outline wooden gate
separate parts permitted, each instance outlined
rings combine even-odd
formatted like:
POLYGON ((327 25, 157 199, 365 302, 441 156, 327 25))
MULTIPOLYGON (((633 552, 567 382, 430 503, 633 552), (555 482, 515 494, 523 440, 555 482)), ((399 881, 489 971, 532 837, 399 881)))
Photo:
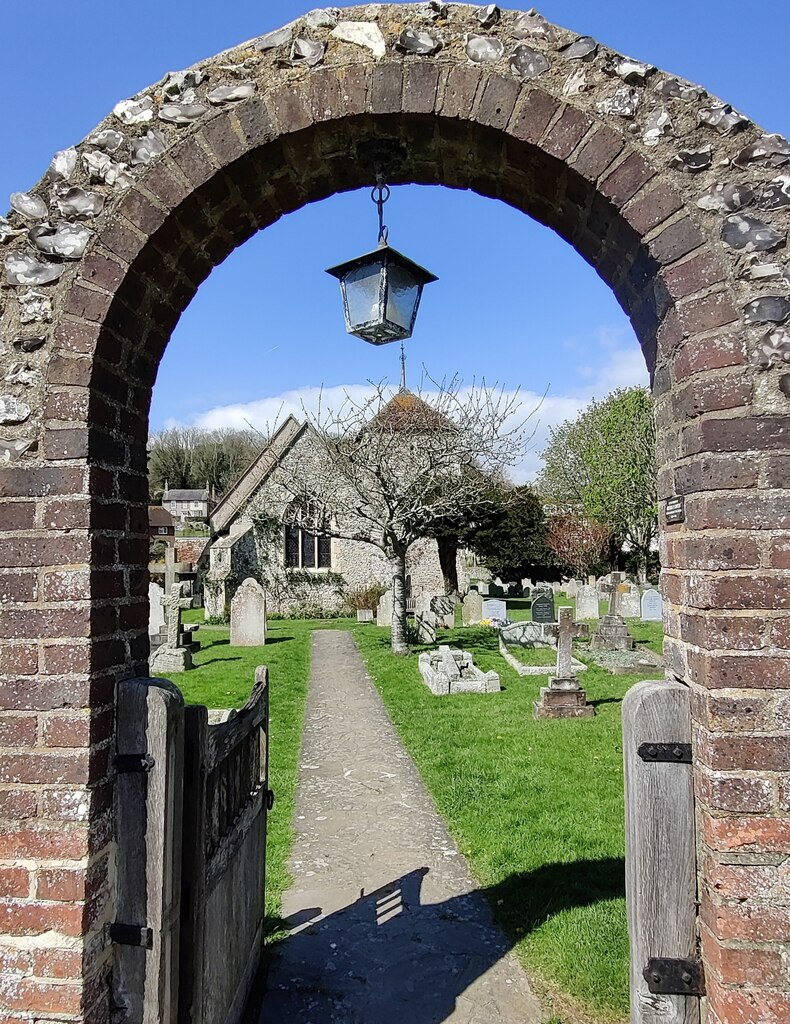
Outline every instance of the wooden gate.
POLYGON ((270 803, 268 784, 268 671, 264 666, 256 670, 255 688, 245 706, 220 723, 211 725, 206 707, 186 707, 186 711, 179 1021, 183 1024, 235 1024, 241 1017, 259 963, 264 920, 266 818, 270 803))
POLYGON ((118 871, 117 917, 109 932, 116 945, 112 983, 115 1018, 120 1024, 235 1024, 240 1018, 259 964, 264 917, 266 817, 272 801, 268 786, 268 674, 265 666, 257 670, 254 690, 242 710, 221 713, 224 720, 211 723, 205 706, 185 707, 180 691, 166 680, 144 678, 124 681, 119 686, 115 800, 118 871))

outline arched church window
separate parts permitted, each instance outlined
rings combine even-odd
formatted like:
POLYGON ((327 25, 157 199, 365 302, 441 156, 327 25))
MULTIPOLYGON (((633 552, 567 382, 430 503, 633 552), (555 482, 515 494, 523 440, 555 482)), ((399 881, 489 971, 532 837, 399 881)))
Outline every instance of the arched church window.
POLYGON ((314 508, 302 502, 294 502, 286 512, 284 528, 284 563, 286 568, 311 569, 330 569, 332 564, 331 537, 325 523, 314 508))

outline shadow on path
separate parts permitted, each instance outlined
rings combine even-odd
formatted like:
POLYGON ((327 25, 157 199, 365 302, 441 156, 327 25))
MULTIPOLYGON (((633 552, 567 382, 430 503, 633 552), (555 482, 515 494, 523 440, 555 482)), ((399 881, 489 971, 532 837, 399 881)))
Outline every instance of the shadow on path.
POLYGON ((422 902, 422 886, 429 868, 419 867, 323 918, 317 906, 297 911, 284 924, 292 930, 276 949, 258 1024, 285 1024, 292 1021, 314 1024, 436 1024, 451 1020, 460 1024, 527 1024, 536 1020, 534 998, 522 984, 518 967, 487 977, 491 968, 507 955, 516 940, 561 911, 624 895, 624 861, 613 858, 546 865, 532 872, 510 876, 501 883, 436 903, 422 902), (492 907, 504 932, 494 924, 486 905, 492 907), (459 997, 472 986, 475 990, 459 1005, 459 997))

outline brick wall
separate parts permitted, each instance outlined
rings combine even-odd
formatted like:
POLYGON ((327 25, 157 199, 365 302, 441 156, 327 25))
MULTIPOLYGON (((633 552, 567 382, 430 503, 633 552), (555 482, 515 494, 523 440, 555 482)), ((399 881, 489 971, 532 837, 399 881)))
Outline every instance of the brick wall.
MULTIPOLYGON (((328 48, 316 68, 287 66, 288 47, 246 47, 204 63, 200 96, 228 79, 220 64, 248 59, 256 94, 236 105, 207 106, 203 118, 181 127, 157 119, 167 150, 152 163, 133 165, 129 190, 88 181, 79 161, 72 183, 100 193, 106 201, 84 259, 64 264, 61 279, 42 288, 51 310, 31 313, 21 284, 0 291, 0 380, 20 340, 44 337, 28 360, 40 382, 2 386, 30 412, 3 426, 0 444, 0 592, 0 911, 0 1019, 107 1021, 112 953, 104 927, 113 916, 112 742, 114 681, 145 671, 147 654, 147 415, 158 362, 178 317, 212 267, 257 230, 305 203, 374 180, 372 142, 387 138, 401 147, 390 180, 453 185, 502 199, 559 231, 611 286, 641 341, 658 401, 662 502, 680 493, 686 498, 686 522, 663 530, 668 673, 693 688, 702 942, 708 978, 707 1020, 724 1024, 775 1024, 790 1017, 787 951, 790 796, 787 734, 790 694, 790 534, 788 481, 790 413, 782 322, 790 315, 785 247, 788 211, 770 190, 788 145, 748 123, 720 130, 708 96, 655 71, 633 86, 642 100, 633 120, 598 110, 621 86, 616 55, 601 47, 582 65, 562 51, 576 36, 552 27, 528 39, 550 62, 540 79, 522 81, 508 63, 518 37, 513 12, 486 32, 503 41, 501 60, 474 65, 464 53, 464 35, 481 31, 471 8, 455 7, 437 31, 445 43, 434 57, 406 56, 393 48, 405 21, 426 29, 409 7, 377 11, 388 50, 383 60, 313 29, 328 48), (716 184, 747 186, 738 199, 780 239, 756 275, 748 254, 721 241, 731 209, 703 210, 697 201, 716 184), (647 118, 659 106, 670 114, 675 132, 646 142, 647 118), (565 86, 580 68, 588 89, 575 95, 565 86)), ((151 125, 126 125, 111 117, 104 125, 140 137, 151 125)), ((16 234, 0 244, 0 256, 21 248, 16 234)), ((48 204, 51 184, 42 181, 35 191, 48 204)))

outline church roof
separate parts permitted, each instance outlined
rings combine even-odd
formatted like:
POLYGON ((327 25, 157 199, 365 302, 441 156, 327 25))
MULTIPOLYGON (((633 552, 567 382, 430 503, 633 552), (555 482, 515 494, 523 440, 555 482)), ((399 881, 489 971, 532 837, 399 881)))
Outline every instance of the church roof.
POLYGON ((445 415, 433 408, 421 398, 408 390, 402 389, 391 398, 372 419, 366 429, 374 428, 383 431, 398 431, 417 434, 453 430, 453 424, 445 415))

